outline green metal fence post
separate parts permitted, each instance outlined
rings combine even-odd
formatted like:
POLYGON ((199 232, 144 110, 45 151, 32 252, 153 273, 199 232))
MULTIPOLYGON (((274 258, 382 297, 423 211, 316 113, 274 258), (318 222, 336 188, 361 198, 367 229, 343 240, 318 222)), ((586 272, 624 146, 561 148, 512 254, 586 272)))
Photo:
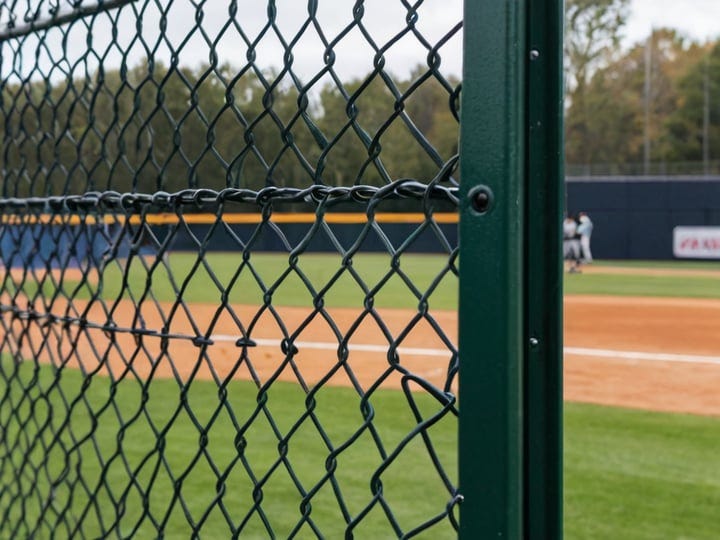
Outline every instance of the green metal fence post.
POLYGON ((524 111, 525 3, 521 1, 466 1, 464 21, 465 48, 461 114, 460 273, 459 344, 461 366, 459 390, 460 402, 460 489, 464 499, 461 511, 460 537, 465 539, 518 538, 522 535, 523 473, 522 369, 523 357, 523 228, 525 115, 524 111))
POLYGON ((529 60, 527 75, 528 164, 526 209, 526 260, 527 350, 525 371, 526 467, 526 527, 529 539, 562 539, 562 282, 561 227, 564 192, 562 141, 563 83, 562 45, 564 10, 562 0, 530 0, 528 12, 528 38, 529 60))
POLYGON ((465 1, 465 46, 461 134, 460 315, 459 342, 461 359, 460 396, 460 487, 463 498, 460 538, 523 538, 554 539, 562 537, 562 498, 561 419, 562 408, 561 269, 559 247, 560 213, 562 206, 562 100, 562 2, 558 0, 532 0, 513 2, 477 2, 465 1))

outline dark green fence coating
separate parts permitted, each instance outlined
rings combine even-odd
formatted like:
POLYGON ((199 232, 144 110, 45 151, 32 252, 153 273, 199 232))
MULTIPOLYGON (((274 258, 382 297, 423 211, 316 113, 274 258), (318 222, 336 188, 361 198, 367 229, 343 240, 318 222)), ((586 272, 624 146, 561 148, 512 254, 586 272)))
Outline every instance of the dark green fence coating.
POLYGON ((171 0, 0 1, 0 258, 0 537, 335 538, 556 538, 561 535, 559 218, 560 8, 555 2, 351 1, 268 2, 171 0), (400 211, 414 213, 399 235, 384 215, 400 211), (287 215, 301 212, 314 218, 290 230, 287 215), (458 211, 460 241, 442 217, 458 211), (348 234, 341 218, 353 213, 364 217, 348 234), (240 223, 232 217, 251 214, 258 218, 240 223))
POLYGON ((460 304, 461 397, 460 434, 460 482, 463 499, 460 534, 461 538, 562 538, 562 499, 561 420, 562 400, 561 275, 558 249, 562 175, 561 129, 562 101, 562 3, 551 0, 517 2, 465 2, 465 59, 461 132, 461 164, 463 172, 460 194, 461 223, 460 304))
POLYGON ((529 538, 562 539, 562 485, 562 356, 562 277, 561 254, 559 248, 564 189, 562 130, 563 98, 562 43, 564 14, 563 3, 555 0, 530 2, 528 14, 528 47, 530 51, 527 79, 527 101, 528 151, 526 247, 527 259, 525 266, 527 312, 526 325, 525 442, 526 530, 529 538))
POLYGON ((460 450, 461 492, 464 498, 461 516, 461 537, 466 538, 521 538, 523 530, 523 408, 524 297, 523 268, 525 258, 523 240, 526 162, 525 112, 526 32, 524 2, 466 2, 465 23, 466 36, 461 139, 462 166, 460 243, 463 248, 461 260, 459 343, 462 354, 462 376, 460 385, 463 413, 460 419, 460 450), (486 209, 476 206, 484 193, 491 199, 486 209))

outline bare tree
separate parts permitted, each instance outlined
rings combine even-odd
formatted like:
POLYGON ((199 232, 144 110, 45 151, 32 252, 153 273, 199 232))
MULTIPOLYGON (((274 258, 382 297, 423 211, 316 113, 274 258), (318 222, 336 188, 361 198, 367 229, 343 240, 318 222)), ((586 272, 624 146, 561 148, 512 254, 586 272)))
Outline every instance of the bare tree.
POLYGON ((567 0, 566 9, 565 57, 568 89, 571 95, 583 90, 595 70, 611 58, 614 53, 618 51, 621 37, 621 32, 629 13, 629 0, 567 0))

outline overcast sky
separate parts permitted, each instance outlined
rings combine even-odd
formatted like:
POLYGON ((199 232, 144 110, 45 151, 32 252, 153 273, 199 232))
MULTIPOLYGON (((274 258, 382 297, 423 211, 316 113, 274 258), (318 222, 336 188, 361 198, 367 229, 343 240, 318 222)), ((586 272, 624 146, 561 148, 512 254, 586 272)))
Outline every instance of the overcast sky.
POLYGON ((720 0, 631 0, 631 15, 625 31, 625 45, 628 46, 643 39, 649 35, 652 28, 667 27, 676 28, 689 37, 699 40, 716 39, 720 37, 720 0))
MULTIPOLYGON (((85 19, 93 24, 92 47, 108 66, 117 66, 126 53, 130 67, 142 61, 149 51, 167 65, 173 52, 177 52, 180 65, 193 66, 209 62, 211 43, 221 62, 227 61, 236 66, 246 65, 250 48, 254 49, 255 61, 261 68, 281 68, 285 62, 286 47, 292 41, 293 70, 306 82, 325 66, 326 40, 335 55, 334 68, 342 80, 370 73, 378 49, 382 49, 386 70, 397 76, 405 76, 419 63, 427 64, 428 50, 440 44, 441 70, 447 74, 461 74, 462 31, 452 31, 462 20, 462 0, 424 0, 415 11, 410 10, 399 0, 365 0, 361 13, 354 9, 356 0, 319 0, 314 18, 309 16, 307 0, 276 0, 275 28, 266 29, 268 21, 268 2, 264 0, 238 0, 234 25, 224 28, 232 18, 229 13, 230 0, 211 0, 204 2, 189 0, 161 0, 157 2, 133 2, 118 10, 85 19), (112 44, 111 17, 116 20, 117 35, 116 44, 112 44), (419 35, 408 32, 407 18, 412 18, 419 35), (158 31, 164 17, 167 29, 163 35, 158 31), (453 36, 445 43, 442 38, 450 32, 453 36), (139 18, 141 22, 139 29, 141 40, 136 39, 139 18), (204 34, 197 31, 198 19, 204 34)), ((92 73, 100 59, 87 55, 87 27, 80 22, 72 26, 67 43, 68 66, 75 64, 80 57, 92 73)), ((1 51, 6 58, 17 56, 16 43, 23 43, 16 70, 25 71, 34 65, 37 39, 28 38, 11 44, 4 44, 1 51)), ((64 28, 48 31, 47 46, 42 48, 38 60, 45 70, 63 56, 62 34, 68 30, 64 28)), ((0 2, 0 23, 7 19, 0 2)), ((48 0, 33 0, 43 2, 45 19, 48 0)), ((5 61, 1 72, 7 73, 9 66, 5 61)), ((84 69, 85 65, 75 65, 74 72, 84 69)), ((86 0, 85 5, 95 4, 97 0, 86 0)))
MULTIPOLYGON (((229 0, 210 0, 203 2, 188 0, 160 0, 156 2, 138 1, 92 19, 93 48, 100 57, 87 56, 87 27, 82 23, 74 23, 65 49, 60 39, 68 26, 48 32, 46 43, 36 58, 37 39, 28 38, 3 44, 0 51, 4 58, 0 76, 5 76, 14 69, 7 59, 16 57, 15 71, 25 77, 38 60, 43 72, 62 59, 64 70, 54 70, 51 78, 64 78, 69 70, 80 77, 85 69, 93 74, 102 56, 106 66, 118 66, 125 53, 130 67, 142 62, 150 51, 167 65, 174 49, 182 65, 196 66, 209 61, 211 48, 201 33, 193 30, 200 19, 208 40, 212 41, 220 59, 238 66, 246 65, 249 48, 245 40, 255 41, 268 21, 267 0, 237 0, 236 22, 245 34, 245 38, 232 26, 223 31, 223 26, 231 18, 228 12, 229 0), (166 9, 167 30, 163 36, 159 31, 162 15, 157 4, 166 9), (116 18, 117 43, 112 45, 110 17, 116 18), (141 22, 139 31, 145 43, 136 39, 138 17, 141 22), (17 43, 22 54, 17 57, 17 43)), ((415 26, 423 38, 406 31, 409 12, 400 0, 365 0, 362 14, 354 13, 355 0, 318 0, 316 18, 318 29, 311 24, 292 48, 294 72, 306 83, 325 66, 325 47, 319 33, 329 42, 338 41, 332 47, 336 56, 334 68, 342 80, 362 76, 373 69, 374 47, 384 48, 397 36, 399 40, 384 51, 385 69, 396 76, 404 77, 418 64, 427 64, 428 47, 435 47, 462 18, 462 0, 426 0, 417 8, 415 26), (363 24, 352 26, 353 19, 359 19, 363 24)), ((696 39, 702 40, 720 38, 720 0, 631 0, 631 15, 625 30, 625 47, 644 39, 653 27, 671 26, 696 39)), ((256 63, 264 69, 283 67, 285 50, 280 39, 292 40, 309 20, 307 0, 276 0, 276 29, 268 30, 255 48, 256 63)), ((461 30, 440 48, 443 74, 460 75, 462 62, 462 34, 461 30)), ((0 23, 7 20, 6 2, 0 2, 0 23)), ((50 0, 30 0, 34 7, 39 1, 46 11, 50 0)), ((21 1, 16 9, 24 12, 28 4, 21 1)), ((69 4, 69 0, 60 0, 60 5, 69 4)), ((86 0, 86 4, 93 4, 98 0, 86 0)))

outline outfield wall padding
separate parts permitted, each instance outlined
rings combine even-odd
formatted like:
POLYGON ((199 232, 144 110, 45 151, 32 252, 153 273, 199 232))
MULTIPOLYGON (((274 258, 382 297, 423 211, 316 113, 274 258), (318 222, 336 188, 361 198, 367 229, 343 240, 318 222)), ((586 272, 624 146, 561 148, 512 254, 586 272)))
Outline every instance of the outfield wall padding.
MULTIPOLYGON (((212 223, 189 223, 181 227, 171 224, 151 225, 153 239, 148 234, 138 239, 118 224, 106 225, 101 223, 93 224, 54 225, 37 223, 28 225, 0 224, 0 259, 4 267, 21 268, 51 268, 84 266, 83 262, 92 259, 94 266, 113 253, 118 259, 127 257, 133 243, 138 242, 139 253, 151 255, 157 250, 158 242, 164 242, 169 233, 173 235, 170 244, 170 250, 195 252, 199 249, 198 239, 209 252, 237 252, 243 244, 254 252, 289 252, 298 248, 304 252, 337 253, 353 249, 366 225, 362 223, 335 223, 328 225, 329 231, 311 233, 312 223, 274 223, 272 227, 255 223, 245 223, 214 227, 212 223)), ((400 250, 407 253, 448 253, 446 242, 453 248, 458 243, 458 223, 436 223, 431 227, 427 227, 419 234, 415 234, 421 223, 383 223, 380 232, 371 227, 360 244, 360 251, 391 253, 400 250), (434 226, 443 234, 437 235, 434 226)))
MULTIPOLYGON (((282 236, 272 229, 264 227, 259 230, 257 224, 236 224, 231 226, 232 232, 245 243, 252 242, 252 251, 275 252, 287 252, 289 247, 293 249, 301 244, 310 231, 311 224, 293 223, 279 223, 274 225, 282 232, 282 236)), ((417 229, 420 225, 416 223, 384 223, 382 227, 382 236, 371 230, 361 244, 361 251, 372 252, 390 252, 386 242, 395 250, 399 249, 417 229)), ((358 239, 363 228, 363 224, 346 223, 331 225, 332 237, 327 234, 314 234, 304 251, 313 252, 338 252, 335 242, 339 243, 345 251, 351 248, 358 239)), ((432 253, 447 252, 431 228, 427 228, 404 250, 411 253, 432 253)), ((239 247, 230 233, 217 229, 208 239, 208 249, 212 251, 236 251, 239 247)), ((198 245, 188 232, 177 231, 173 243, 173 249, 184 251, 195 251, 198 245)), ((436 224, 452 247, 457 245, 457 224, 436 224)), ((204 238, 208 235, 211 225, 193 224, 190 228, 195 238, 204 238)), ((153 227, 158 237, 164 237, 166 233, 161 225, 153 227)))
POLYGON ((609 178, 568 178, 566 185, 567 207, 569 214, 574 215, 581 211, 587 212, 595 225, 592 240, 593 257, 601 259, 630 259, 663 260, 673 259, 673 229, 678 226, 720 226, 720 177, 665 178, 661 177, 613 177, 609 178))
MULTIPOLYGON (((592 241, 593 256, 600 259, 635 259, 664 260, 673 259, 672 242, 673 229, 678 226, 720 226, 720 177, 667 178, 663 177, 605 177, 601 178, 568 178, 566 184, 567 209, 572 216, 583 210, 589 214, 595 225, 592 241)), ((24 230, 20 240, 17 226, 4 225, 0 237, 0 257, 6 266, 20 267, 26 262, 35 267, 46 266, 50 253, 67 253, 65 259, 71 266, 90 254, 98 259, 107 248, 107 238, 100 234, 93 236, 92 246, 87 245, 86 235, 72 235, 72 228, 58 235, 53 227, 37 225, 24 230)), ((231 224, 231 231, 243 241, 252 242, 254 251, 286 252, 300 243, 311 225, 307 223, 276 223, 281 235, 266 227, 259 231, 256 223, 231 224)), ((387 241, 397 250, 416 228, 419 223, 385 223, 381 226, 386 239, 373 232, 369 232, 362 245, 363 250, 373 252, 388 252, 387 241)), ((197 250, 197 242, 192 238, 204 239, 210 231, 212 224, 189 223, 187 228, 176 230, 172 245, 174 250, 197 250)), ((333 223, 330 227, 337 242, 346 250, 354 243, 365 224, 359 223, 333 223)), ((431 229, 427 229, 407 250, 414 253, 437 253, 445 250, 431 229)), ((209 239, 207 246, 210 251, 236 251, 238 245, 229 232, 216 229, 209 239)), ((337 252, 333 239, 328 234, 315 234, 306 251, 337 252)), ((457 245, 457 223, 437 223, 451 245, 457 245)), ((153 233, 161 240, 165 238, 172 225, 152 225, 153 233)), ((117 256, 123 256, 128 248, 123 245, 117 256)), ((52 267, 64 262, 57 259, 49 262, 52 267)))

